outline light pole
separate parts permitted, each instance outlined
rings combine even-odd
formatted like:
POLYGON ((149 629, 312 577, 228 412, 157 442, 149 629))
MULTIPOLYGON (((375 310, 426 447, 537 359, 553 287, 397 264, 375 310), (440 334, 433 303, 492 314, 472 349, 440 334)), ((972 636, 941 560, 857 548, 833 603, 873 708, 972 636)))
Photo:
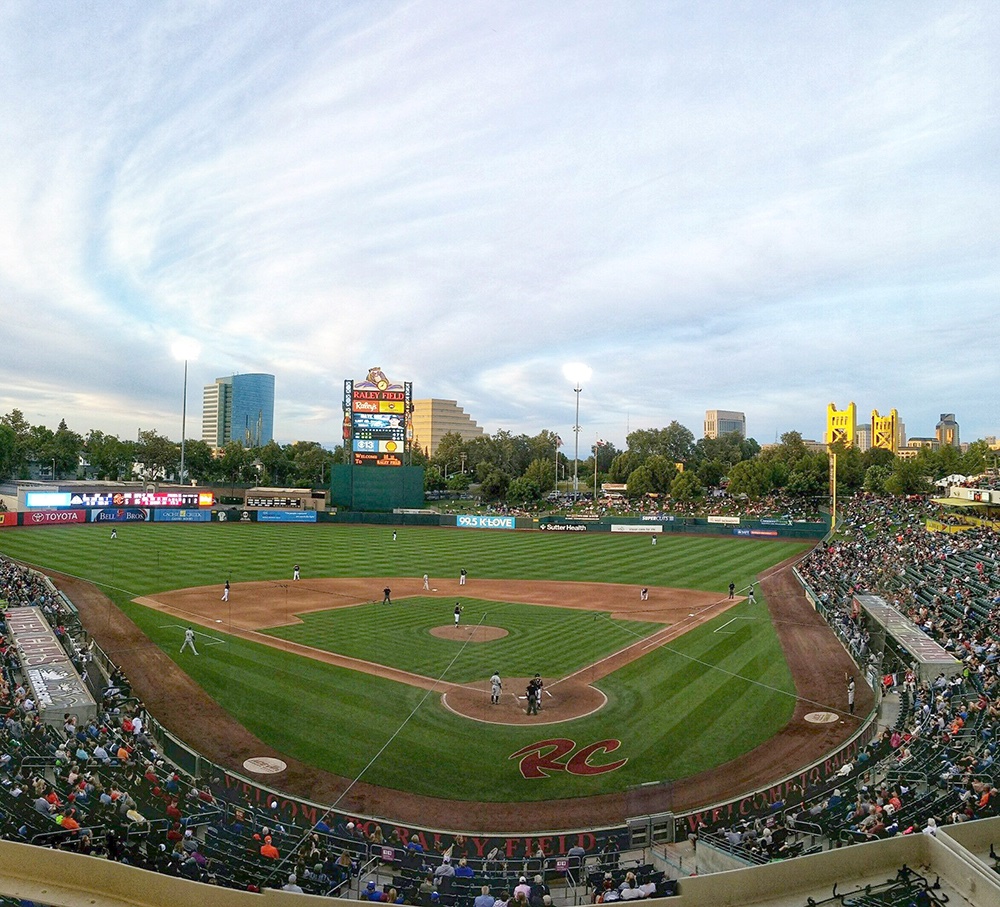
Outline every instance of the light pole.
POLYGON ((579 420, 580 395, 582 391, 582 382, 588 381, 592 374, 592 368, 582 363, 569 363, 563 366, 563 373, 567 380, 574 384, 574 392, 576 396, 575 411, 574 440, 573 500, 578 500, 579 494, 578 459, 579 451, 579 435, 581 428, 579 420))
POLYGON ((181 449, 179 481, 181 485, 185 483, 186 418, 187 383, 188 373, 188 359, 195 359, 200 351, 200 345, 194 340, 182 338, 175 341, 171 350, 176 360, 183 360, 184 365, 183 380, 181 449))

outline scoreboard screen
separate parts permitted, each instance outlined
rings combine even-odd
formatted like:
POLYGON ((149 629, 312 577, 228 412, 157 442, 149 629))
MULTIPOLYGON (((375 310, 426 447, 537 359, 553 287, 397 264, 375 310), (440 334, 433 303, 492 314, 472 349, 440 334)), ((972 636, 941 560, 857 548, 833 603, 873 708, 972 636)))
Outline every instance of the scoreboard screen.
POLYGON ((378 367, 370 370, 366 379, 359 381, 345 380, 343 406, 344 414, 343 439, 351 451, 353 464, 359 466, 403 466, 407 442, 410 416, 412 409, 412 386, 410 382, 392 383, 378 367))

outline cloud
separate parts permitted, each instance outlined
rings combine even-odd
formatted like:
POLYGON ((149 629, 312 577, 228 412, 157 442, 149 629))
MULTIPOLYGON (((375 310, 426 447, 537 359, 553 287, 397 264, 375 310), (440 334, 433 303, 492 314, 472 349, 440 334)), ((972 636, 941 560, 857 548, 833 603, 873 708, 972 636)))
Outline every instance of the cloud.
POLYGON ((238 370, 277 374, 276 431, 280 438, 338 438, 340 383, 377 363, 423 395, 453 398, 487 429, 572 431, 574 397, 558 371, 565 361, 584 360, 595 369, 581 401, 588 427, 622 444, 627 429, 682 421, 699 435, 704 408, 741 408, 761 440, 792 428, 817 437, 831 396, 901 409, 909 428, 953 409, 973 434, 997 433, 996 366, 971 354, 988 331, 998 286, 996 82, 1000 28, 993 8, 915 4, 902 11, 818 7, 806 18, 793 4, 718 10, 696 4, 574 8, 432 3, 338 5, 299 3, 276 8, 219 2, 87 11, 13 3, 0 12, 0 49, 8 74, 0 111, 0 292, 11 345, 32 355, 0 365, 7 403, 52 424, 69 411, 81 425, 131 435, 140 419, 175 436, 178 376, 168 343, 177 332, 202 340, 192 387, 238 370))

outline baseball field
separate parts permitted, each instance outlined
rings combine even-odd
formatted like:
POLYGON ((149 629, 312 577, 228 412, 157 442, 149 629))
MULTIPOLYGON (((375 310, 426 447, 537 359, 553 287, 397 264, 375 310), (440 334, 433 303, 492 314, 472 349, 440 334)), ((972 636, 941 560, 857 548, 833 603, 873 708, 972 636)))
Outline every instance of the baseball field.
MULTIPOLYGON (((807 545, 720 537, 662 536, 654 547, 647 536, 506 532, 417 528, 399 529, 337 525, 122 525, 113 541, 104 525, 20 530, 0 535, 2 553, 67 577, 56 581, 79 599, 85 624, 172 732, 236 770, 245 757, 269 754, 377 789, 428 798, 498 805, 618 795, 637 785, 698 776, 740 759, 786 729, 800 700, 757 577, 807 549, 807 545), (545 683, 539 716, 525 715, 524 684, 537 671, 545 683), (249 730, 251 743, 220 745, 218 738, 228 720, 249 730), (202 691, 225 712, 222 718, 190 708, 202 691), (495 670, 504 679, 501 703, 491 704, 488 679, 495 670), (195 626, 198 655, 179 651, 188 625, 195 626), (756 603, 744 599, 749 583, 758 583, 756 603), (134 622, 137 633, 120 633, 122 617, 134 622), (97 587, 94 596, 80 593, 82 578, 97 587), (223 583, 229 579, 232 595, 222 602, 223 583), (727 599, 730 581, 739 590, 734 602, 727 599)), ((809 702, 810 707, 837 708, 832 702, 809 702)), ((282 788, 280 774, 267 782, 282 788)))

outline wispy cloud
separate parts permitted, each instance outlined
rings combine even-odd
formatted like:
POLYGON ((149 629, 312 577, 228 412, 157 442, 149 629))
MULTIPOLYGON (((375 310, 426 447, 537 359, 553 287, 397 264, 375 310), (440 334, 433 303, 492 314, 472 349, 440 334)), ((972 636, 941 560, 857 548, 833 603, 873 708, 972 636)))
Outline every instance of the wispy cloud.
POLYGON ((395 377, 413 379, 417 395, 456 398, 486 428, 570 430, 573 398, 559 371, 563 361, 584 359, 594 367, 582 422, 622 444, 626 429, 680 420, 699 433, 704 408, 742 408, 760 440, 792 428, 818 436, 829 400, 898 409, 916 433, 929 433, 939 411, 957 411, 965 436, 1000 432, 994 357, 998 266, 997 82, 1000 14, 989 5, 910 4, 903 11, 842 4, 707 7, 702 4, 543 5, 430 2, 254 6, 222 1, 208 4, 123 4, 100 11, 14 2, 0 12, 5 89, 0 95, 0 292, 11 357, 0 358, 0 408, 21 407, 32 420, 131 434, 151 424, 176 437, 179 372, 165 339, 177 332, 202 338, 204 350, 191 372, 193 387, 233 371, 272 370, 278 377, 276 432, 282 438, 338 438, 340 381, 378 363, 395 377))

